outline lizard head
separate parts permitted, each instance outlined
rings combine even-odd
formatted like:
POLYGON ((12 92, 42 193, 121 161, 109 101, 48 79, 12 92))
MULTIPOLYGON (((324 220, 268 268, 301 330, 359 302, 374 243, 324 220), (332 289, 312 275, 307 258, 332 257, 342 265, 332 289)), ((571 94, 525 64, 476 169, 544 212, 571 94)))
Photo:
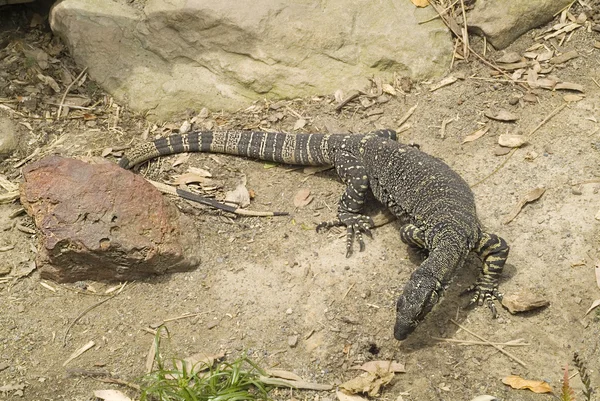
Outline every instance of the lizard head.
POLYGON ((411 332, 412 333, 417 326, 440 300, 443 287, 440 283, 431 276, 421 274, 417 270, 405 286, 402 295, 398 298, 396 306, 396 321, 394 329, 394 337, 398 340, 405 340, 411 332))

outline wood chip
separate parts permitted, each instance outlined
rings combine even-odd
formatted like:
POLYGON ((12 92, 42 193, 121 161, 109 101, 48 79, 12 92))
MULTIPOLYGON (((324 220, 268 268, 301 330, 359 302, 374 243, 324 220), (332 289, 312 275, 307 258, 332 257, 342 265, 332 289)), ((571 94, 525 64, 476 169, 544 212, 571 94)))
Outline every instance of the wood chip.
POLYGON ((537 187, 530 191, 522 197, 505 219, 504 218, 503 224, 507 224, 514 220, 526 204, 538 200, 545 192, 545 187, 537 187))

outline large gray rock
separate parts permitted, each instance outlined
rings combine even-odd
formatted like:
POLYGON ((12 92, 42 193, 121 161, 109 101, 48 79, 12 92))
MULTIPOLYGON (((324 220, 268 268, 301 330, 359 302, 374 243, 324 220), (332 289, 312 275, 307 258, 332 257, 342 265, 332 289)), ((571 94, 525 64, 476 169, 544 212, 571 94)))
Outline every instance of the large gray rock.
POLYGON ((52 30, 63 38, 78 63, 89 68, 90 76, 121 101, 126 100, 134 110, 149 110, 151 115, 164 118, 189 108, 236 109, 254 100, 267 97, 275 99, 331 93, 340 88, 362 89, 374 74, 390 81, 394 73, 419 78, 443 75, 449 63, 452 47, 447 29, 438 19, 419 26, 418 22, 436 15, 432 8, 418 9, 406 0, 391 0, 386 2, 333 0, 327 2, 270 0, 243 2, 236 0, 149 0, 142 11, 108 0, 63 0, 54 6, 50 16, 52 30))
POLYGON ((477 0, 473 9, 468 15, 467 22, 470 31, 483 36, 497 49, 504 49, 523 34, 552 20, 555 14, 573 2, 573 0, 477 0))
POLYGON ((39 248, 36 262, 41 271, 41 277, 61 282, 85 280, 126 281, 170 272, 191 270, 197 267, 201 250, 201 242, 192 221, 184 215, 143 178, 112 163, 92 164, 73 159, 51 156, 29 165, 23 169, 24 182, 21 187, 21 202, 39 230, 39 248))

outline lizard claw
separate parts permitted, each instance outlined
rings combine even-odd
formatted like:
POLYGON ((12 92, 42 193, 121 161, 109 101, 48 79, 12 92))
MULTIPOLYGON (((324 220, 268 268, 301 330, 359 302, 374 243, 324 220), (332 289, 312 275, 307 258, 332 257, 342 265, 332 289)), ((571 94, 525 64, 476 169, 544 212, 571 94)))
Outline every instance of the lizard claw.
POLYGON ((470 306, 476 304, 481 307, 485 303, 491 311, 493 318, 497 318, 497 309, 494 302, 496 300, 502 300, 503 295, 498 290, 498 285, 496 281, 487 276, 483 275, 476 283, 465 290, 462 294, 474 292, 468 304, 470 306))
POLYGON ((365 248, 365 243, 363 237, 363 233, 372 238, 371 228, 374 224, 372 219, 368 216, 352 213, 340 213, 337 220, 319 223, 316 228, 317 232, 319 232, 324 229, 327 229, 338 226, 346 226, 346 257, 349 258, 353 252, 353 245, 355 238, 359 245, 359 251, 362 252, 365 248))

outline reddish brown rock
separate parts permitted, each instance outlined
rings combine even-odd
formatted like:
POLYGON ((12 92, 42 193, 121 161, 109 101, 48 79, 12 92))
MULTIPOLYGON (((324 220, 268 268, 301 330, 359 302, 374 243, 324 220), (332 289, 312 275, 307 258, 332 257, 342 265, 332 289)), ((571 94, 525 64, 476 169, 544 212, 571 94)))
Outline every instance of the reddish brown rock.
POLYGON ((141 177, 110 163, 92 164, 73 159, 51 156, 25 167, 23 173, 25 181, 21 186, 21 202, 35 222, 39 232, 39 249, 37 261, 42 277, 60 282, 69 282, 81 280, 100 280, 121 281, 138 279, 154 275, 194 269, 199 263, 200 241, 193 224, 187 216, 183 215, 152 186, 141 177))

